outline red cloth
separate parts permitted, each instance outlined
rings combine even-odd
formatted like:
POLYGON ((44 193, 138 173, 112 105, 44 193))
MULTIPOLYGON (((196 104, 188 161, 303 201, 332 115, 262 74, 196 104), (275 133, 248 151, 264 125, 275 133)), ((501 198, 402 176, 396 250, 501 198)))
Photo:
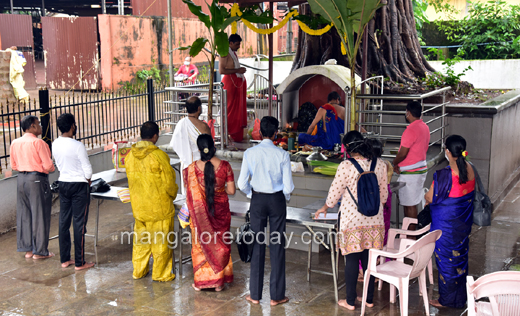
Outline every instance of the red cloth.
POLYGON ((336 110, 333 105, 327 103, 323 105, 322 108, 326 109, 324 110, 329 110, 333 111, 333 112, 335 115, 335 120, 339 119, 338 118, 338 115, 336 110))
POLYGON ((228 195, 225 191, 225 186, 227 182, 234 181, 234 175, 230 164, 226 161, 222 160, 220 164, 215 170, 214 205, 214 217, 209 213, 208 206, 206 202, 204 179, 204 170, 200 170, 195 161, 183 171, 186 185, 186 202, 190 213, 191 223, 196 229, 196 234, 192 237, 197 244, 200 244, 204 257, 199 260, 193 260, 194 273, 200 269, 207 260, 214 273, 218 273, 224 270, 229 262, 231 248, 231 244, 224 239, 224 233, 230 231, 230 224, 231 218, 228 195))
POLYGON ((239 142, 243 140, 243 130, 247 125, 247 111, 246 94, 247 84, 245 79, 238 78, 235 73, 223 76, 222 82, 227 93, 227 116, 228 134, 232 137, 234 141, 239 142))
POLYGON ((189 77, 193 76, 193 79, 184 81, 187 83, 192 84, 193 84, 199 72, 197 68, 194 64, 191 64, 187 67, 185 64, 181 65, 179 69, 176 73, 175 75, 183 74, 188 76, 189 77), (192 70, 194 70, 194 74, 190 74, 191 69, 192 70))
POLYGON ((51 158, 51 154, 49 146, 42 139, 38 138, 32 133, 25 133, 23 136, 13 141, 10 148, 10 157, 12 169, 18 171, 34 172, 34 171, 47 174, 55 170, 54 165, 51 158))
POLYGON ((474 191, 475 187, 475 179, 465 182, 467 183, 461 184, 459 182, 459 176, 455 174, 452 171, 452 187, 449 193, 449 197, 452 198, 458 198, 463 196, 469 193, 474 191))
POLYGON ((430 138, 430 134, 429 127, 421 120, 417 120, 408 125, 402 136, 400 145, 403 147, 409 148, 409 151, 406 157, 399 165, 400 167, 409 166, 421 161, 426 160, 426 155, 429 145, 430 138))

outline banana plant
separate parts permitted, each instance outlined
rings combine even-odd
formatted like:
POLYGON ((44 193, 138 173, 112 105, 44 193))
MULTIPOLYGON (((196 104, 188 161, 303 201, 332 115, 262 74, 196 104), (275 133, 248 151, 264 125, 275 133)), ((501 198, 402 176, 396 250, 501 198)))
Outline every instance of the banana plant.
POLYGON ((363 33, 368 23, 373 17, 377 9, 383 6, 380 0, 308 0, 312 12, 321 16, 333 24, 339 34, 346 54, 351 68, 350 86, 351 90, 350 119, 350 130, 355 129, 356 120, 355 111, 356 88, 355 81, 355 70, 356 58, 362 38, 363 33))
POLYGON ((209 9, 210 15, 203 12, 201 7, 189 0, 182 0, 188 7, 191 12, 198 17, 200 21, 204 23, 208 31, 207 37, 199 37, 189 46, 179 48, 179 50, 189 50, 189 55, 193 57, 197 56, 201 51, 205 54, 209 64, 210 74, 208 100, 208 122, 213 119, 212 115, 213 95, 215 65, 216 53, 223 57, 227 56, 229 51, 229 45, 228 36, 225 30, 231 23, 240 19, 240 17, 232 17, 229 11, 226 7, 218 5, 218 0, 213 0, 211 5, 206 3, 209 9), (209 55, 203 50, 206 45, 209 45, 209 55))

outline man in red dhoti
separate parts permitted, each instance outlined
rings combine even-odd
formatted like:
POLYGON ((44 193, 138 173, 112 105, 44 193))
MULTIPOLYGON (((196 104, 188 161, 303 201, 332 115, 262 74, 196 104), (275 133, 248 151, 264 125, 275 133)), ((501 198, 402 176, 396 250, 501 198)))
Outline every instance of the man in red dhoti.
POLYGON ((227 121, 228 133, 235 142, 239 142, 243 140, 243 130, 247 125, 247 116, 246 93, 247 84, 244 75, 246 69, 245 67, 241 67, 236 52, 240 47, 242 39, 238 34, 233 34, 229 36, 229 54, 225 57, 220 57, 219 66, 219 71, 223 76, 222 82, 226 91, 227 89, 227 121))

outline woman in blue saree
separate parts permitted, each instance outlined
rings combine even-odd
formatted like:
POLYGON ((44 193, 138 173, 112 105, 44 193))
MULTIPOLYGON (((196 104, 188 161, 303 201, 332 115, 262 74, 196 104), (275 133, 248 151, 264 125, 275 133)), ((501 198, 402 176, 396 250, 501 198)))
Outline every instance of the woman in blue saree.
POLYGON ((298 143, 301 145, 305 144, 313 146, 318 146, 328 150, 333 150, 335 144, 341 144, 342 140, 341 139, 340 134, 344 133, 345 124, 344 120, 345 114, 345 109, 341 104, 341 100, 340 95, 334 91, 328 94, 328 103, 324 104, 318 111, 312 124, 310 125, 306 134, 300 133, 298 137, 298 143))
POLYGON ((435 173, 432 185, 425 198, 430 205, 432 221, 431 226, 431 232, 438 229, 442 230, 442 237, 437 241, 434 253, 439 274, 438 279, 439 296, 438 300, 431 300, 430 304, 436 307, 443 307, 464 308, 467 299, 466 288, 466 279, 468 271, 469 236, 473 222, 473 204, 475 181, 474 170, 465 158, 467 155, 465 139, 458 135, 452 135, 446 139, 445 156, 449 162, 449 166, 435 173))

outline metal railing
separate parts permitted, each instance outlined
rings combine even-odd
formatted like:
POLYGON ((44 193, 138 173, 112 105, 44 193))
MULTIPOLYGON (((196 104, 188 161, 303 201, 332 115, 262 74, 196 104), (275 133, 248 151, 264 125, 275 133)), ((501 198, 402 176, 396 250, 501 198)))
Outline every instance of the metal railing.
MULTIPOLYGON (((438 144, 443 145, 446 136, 445 131, 447 125, 445 119, 448 114, 446 112, 446 105, 450 102, 446 102, 446 93, 452 87, 446 87, 420 95, 393 95, 371 94, 363 94, 357 95, 357 99, 362 100, 380 100, 381 104, 379 109, 371 109, 366 107, 362 107, 357 111, 360 116, 364 116, 365 120, 371 117, 366 115, 374 115, 380 119, 372 120, 359 121, 358 128, 361 132, 361 128, 375 128, 379 129, 379 133, 373 133, 366 136, 371 137, 376 137, 389 140, 400 141, 402 133, 398 135, 391 134, 383 135, 383 129, 394 128, 406 128, 409 124, 403 123, 382 122, 382 115, 404 115, 407 111, 399 110, 389 110, 384 108, 383 101, 396 101, 419 100, 422 106, 422 115, 429 114, 433 114, 435 109, 437 113, 440 109, 440 114, 425 122, 430 127, 430 137, 437 133, 440 133, 440 137, 429 143, 429 147, 438 144), (424 99, 440 94, 442 94, 442 103, 437 105, 431 106, 425 109, 424 103, 424 99), (434 123, 439 124, 439 126, 432 129, 434 123), (440 123, 435 122, 440 121, 440 123)), ((392 154, 386 154, 382 156, 391 158, 396 156, 392 154)), ((441 145, 441 154, 443 150, 441 145)))
POLYGON ((252 84, 253 88, 253 93, 254 105, 253 110, 256 118, 260 119, 265 116, 269 114, 268 110, 269 98, 271 98, 272 102, 271 116, 274 113, 279 122, 281 121, 281 101, 279 96, 277 93, 275 88, 271 82, 265 77, 259 74, 255 74, 252 84))
MULTIPOLYGON (((189 114, 184 107, 186 97, 191 94, 208 94, 209 90, 209 83, 206 84, 200 84, 171 87, 167 87, 166 90, 172 94, 171 99, 164 101, 164 102, 170 110, 164 112, 164 114, 169 116, 170 120, 165 124, 172 126, 172 131, 180 120, 189 114)), ((215 138, 215 145, 220 145, 221 150, 224 150, 228 143, 227 114, 227 91, 222 88, 222 84, 219 82, 215 82, 213 92, 213 105, 212 112, 217 114, 212 114, 212 118, 217 122, 214 122, 215 138)), ((207 112, 207 101, 205 102, 201 99, 206 105, 203 109, 203 113, 201 115, 206 122, 209 122, 207 112)))
POLYGON ((49 95, 48 90, 40 90, 38 100, 29 100, 28 102, 0 103, 0 173, 5 169, 9 170, 10 146, 13 140, 23 135, 19 122, 25 115, 34 115, 40 118, 43 133, 41 138, 49 144, 60 135, 56 122, 58 117, 63 113, 72 113, 75 117, 77 128, 75 139, 83 142, 87 149, 103 147, 111 142, 138 138, 140 132, 140 128, 144 122, 151 120, 156 122, 163 130, 167 127, 165 123, 171 119, 163 110, 164 105, 163 101, 168 98, 168 92, 155 84, 149 79, 146 87, 142 87, 135 91, 122 90, 110 92, 106 91, 92 91, 72 92, 62 95, 49 95))

